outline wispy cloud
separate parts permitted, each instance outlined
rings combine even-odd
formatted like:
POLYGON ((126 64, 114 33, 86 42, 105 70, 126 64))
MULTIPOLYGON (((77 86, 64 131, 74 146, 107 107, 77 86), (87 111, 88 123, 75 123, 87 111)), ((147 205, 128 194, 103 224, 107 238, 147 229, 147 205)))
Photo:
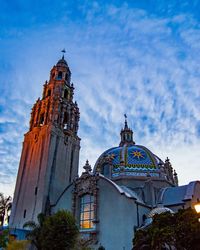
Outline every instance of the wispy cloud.
MULTIPOLYGON (((50 69, 58 58, 56 54, 61 48, 65 47, 67 51, 67 59, 72 71, 72 76, 75 86, 75 97, 79 104, 81 115, 79 134, 81 138, 81 151, 80 166, 82 166, 87 157, 93 165, 100 154, 109 147, 118 145, 120 129, 123 125, 123 114, 127 112, 130 125, 133 129, 136 143, 145 145, 163 159, 168 155, 171 159, 180 176, 180 182, 184 183, 200 177, 198 162, 200 143, 200 91, 199 82, 200 76, 199 51, 200 29, 198 17, 193 4, 190 9, 172 6, 160 4, 156 1, 154 11, 149 6, 143 7, 139 4, 104 4, 99 1, 88 1, 80 2, 75 6, 71 3, 55 7, 56 13, 60 11, 59 17, 50 11, 48 21, 39 18, 39 12, 33 11, 31 21, 25 26, 10 25, 8 31, 3 30, 4 40, 0 40, 2 49, 1 72, 1 90, 4 94, 1 104, 1 125, 0 138, 3 161, 0 166, 0 182, 14 183, 14 177, 17 171, 17 163, 19 159, 23 134, 27 130, 30 110, 31 106, 41 93, 43 82, 48 78, 50 69), (3 157, 5 154, 10 157, 3 157)), ((22 12, 21 20, 26 16, 22 12)), ((15 7, 21 10, 19 5, 15 7)))

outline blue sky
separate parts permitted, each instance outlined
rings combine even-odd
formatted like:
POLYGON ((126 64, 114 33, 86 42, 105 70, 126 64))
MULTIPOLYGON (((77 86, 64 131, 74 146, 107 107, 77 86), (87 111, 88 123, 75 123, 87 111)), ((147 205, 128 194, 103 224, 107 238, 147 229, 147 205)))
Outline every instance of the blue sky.
POLYGON ((114 1, 53 1, 32 1, 26 0, 6 1, 0 0, 0 90, 1 94, 0 103, 0 191, 12 195, 14 188, 24 133, 28 130, 29 116, 32 105, 41 94, 44 81, 49 79, 49 71, 61 56, 60 50, 67 49, 66 58, 72 72, 72 80, 75 86, 75 98, 79 105, 81 115, 79 135, 81 139, 80 167, 88 158, 92 166, 103 151, 119 144, 119 135, 123 122, 123 114, 127 112, 129 123, 134 132, 134 139, 137 144, 144 145, 164 160, 168 156, 178 173, 180 184, 185 184, 190 181, 200 179, 200 50, 200 1, 183 1, 173 0, 169 1, 155 0, 114 1))

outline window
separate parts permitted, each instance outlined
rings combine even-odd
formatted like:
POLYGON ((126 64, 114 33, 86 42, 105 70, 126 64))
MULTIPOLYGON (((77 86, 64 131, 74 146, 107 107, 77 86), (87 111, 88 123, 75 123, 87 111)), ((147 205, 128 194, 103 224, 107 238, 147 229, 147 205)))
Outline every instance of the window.
POLYGON ((35 187, 35 195, 37 195, 37 189, 39 188, 35 187))
POLYGON ((51 96, 51 90, 49 89, 47 93, 47 96, 51 96))
POLYGON ((80 217, 80 229, 93 229, 95 227, 93 222, 94 218, 94 196, 92 195, 87 194, 81 197, 80 217))
POLYGON ((67 98, 68 96, 68 90, 66 88, 64 91, 64 98, 68 99, 67 98))
POLYGON ((26 210, 25 208, 23 217, 25 218, 26 216, 26 210))
POLYGON ((44 124, 44 114, 43 112, 40 116, 40 126, 43 126, 44 124))
POLYGON ((62 72, 60 70, 58 73, 58 79, 62 79, 62 72))
POLYGON ((68 121, 68 115, 66 111, 64 114, 63 125, 64 125, 64 129, 67 129, 68 121))

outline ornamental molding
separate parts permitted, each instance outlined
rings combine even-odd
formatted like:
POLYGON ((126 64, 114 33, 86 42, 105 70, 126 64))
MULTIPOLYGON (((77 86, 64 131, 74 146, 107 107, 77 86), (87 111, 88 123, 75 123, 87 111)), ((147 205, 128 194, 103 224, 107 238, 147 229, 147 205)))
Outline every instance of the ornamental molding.
POLYGON ((95 195, 97 193, 98 187, 97 183, 99 179, 99 175, 94 175, 90 173, 84 172, 79 179, 75 179, 74 184, 74 190, 73 192, 75 195, 80 197, 81 196, 88 193, 88 194, 92 194, 95 195))

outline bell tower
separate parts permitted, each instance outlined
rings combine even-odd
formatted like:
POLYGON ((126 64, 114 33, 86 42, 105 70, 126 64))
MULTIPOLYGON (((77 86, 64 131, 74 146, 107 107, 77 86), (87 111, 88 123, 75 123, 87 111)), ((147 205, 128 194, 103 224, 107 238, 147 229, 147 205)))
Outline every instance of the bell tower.
POLYGON ((69 185, 78 174, 78 170, 80 143, 80 139, 77 134, 78 130, 79 116, 79 109, 76 102, 73 101, 74 88, 71 82, 71 73, 67 63, 63 56, 52 69, 50 73, 50 80, 43 85, 43 94, 41 99, 39 98, 33 106, 31 114, 29 131, 25 134, 19 167, 10 221, 10 228, 22 228, 24 223, 30 220, 37 221, 37 215, 42 212, 46 213, 49 209, 56 201, 65 188, 69 185))

